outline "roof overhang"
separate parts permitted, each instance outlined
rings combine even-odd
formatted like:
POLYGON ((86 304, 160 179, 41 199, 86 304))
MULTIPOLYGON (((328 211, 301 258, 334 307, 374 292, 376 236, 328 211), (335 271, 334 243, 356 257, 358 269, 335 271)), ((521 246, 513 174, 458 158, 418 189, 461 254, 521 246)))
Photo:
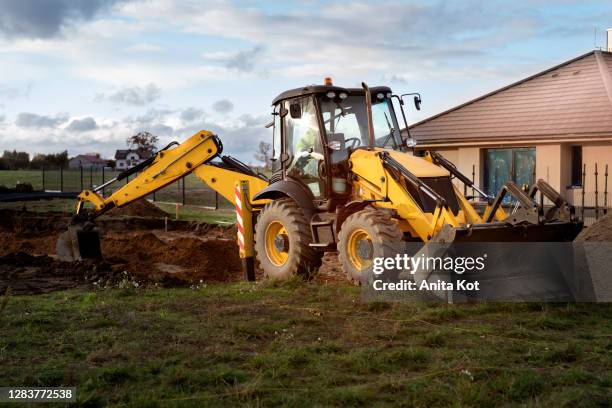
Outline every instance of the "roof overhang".
POLYGON ((462 147, 507 146, 511 146, 530 144, 545 144, 568 143, 601 142, 609 142, 612 144, 612 133, 606 133, 604 134, 584 134, 548 135, 520 136, 497 138, 488 138, 458 139, 454 140, 444 139, 436 140, 434 139, 420 140, 416 138, 417 144, 417 148, 430 147, 440 148, 441 147, 462 147))

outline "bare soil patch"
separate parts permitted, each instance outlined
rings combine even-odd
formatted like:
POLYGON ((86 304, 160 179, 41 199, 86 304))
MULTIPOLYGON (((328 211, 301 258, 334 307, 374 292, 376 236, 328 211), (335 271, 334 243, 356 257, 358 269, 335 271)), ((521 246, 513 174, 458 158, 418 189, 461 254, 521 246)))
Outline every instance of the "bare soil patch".
MULTIPOLYGON (((199 285, 208 282, 228 282, 244 280, 242 264, 236 243, 236 231, 234 226, 227 227, 190 221, 182 221, 141 215, 157 213, 148 209, 149 202, 143 201, 144 205, 138 204, 132 213, 140 216, 122 218, 109 216, 102 217, 96 222, 101 234, 101 243, 104 261, 62 262, 55 256, 55 247, 59 234, 65 231, 70 222, 70 216, 63 213, 37 213, 25 211, 0 210, 0 295, 10 286, 15 294, 35 294, 85 285, 95 286, 142 285, 151 284, 169 286, 199 285)), ((334 283, 347 281, 335 254, 326 254, 318 275, 315 280, 322 283, 334 283)), ((262 272, 257 269, 256 274, 258 279, 262 277, 262 272)))
POLYGON ((140 199, 126 206, 119 208, 114 208, 108 212, 109 215, 116 216, 131 216, 146 217, 163 218, 170 215, 145 199, 140 199))
POLYGON ((605 242, 612 241, 612 212, 597 221, 590 226, 583 229, 580 234, 576 237, 575 242, 599 242, 603 241, 605 242))
POLYGON ((84 285, 97 285, 104 286, 122 284, 154 284, 168 286, 182 286, 214 281, 236 281, 242 279, 241 262, 234 238, 235 232, 234 228, 193 222, 145 218, 101 218, 97 224, 101 232, 101 243, 105 259, 97 261, 61 262, 55 256, 55 244, 59 234, 66 230, 71 218, 61 213, 37 213, 3 210, 0 213, 0 295, 10 286, 13 294, 35 294, 84 285))

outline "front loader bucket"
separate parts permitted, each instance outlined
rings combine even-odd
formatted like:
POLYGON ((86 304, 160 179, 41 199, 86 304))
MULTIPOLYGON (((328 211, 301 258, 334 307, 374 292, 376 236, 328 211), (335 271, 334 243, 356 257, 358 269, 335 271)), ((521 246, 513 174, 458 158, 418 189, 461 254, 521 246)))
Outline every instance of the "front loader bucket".
POLYGON ((526 224, 513 225, 501 222, 456 228, 447 225, 426 244, 419 249, 413 257, 462 259, 485 257, 487 267, 480 271, 472 271, 461 273, 429 267, 421 267, 414 270, 412 277, 417 284, 437 282, 452 284, 453 290, 441 289, 427 291, 433 297, 450 302, 478 300, 529 301, 568 301, 576 298, 573 252, 571 243, 582 228, 582 222, 555 221, 541 224, 526 224), (471 292, 457 289, 459 280, 466 282, 479 282, 479 291, 471 292))
POLYGON ((529 223, 513 225, 501 222, 474 225, 467 227, 462 227, 455 229, 455 235, 454 242, 572 242, 582 229, 584 223, 576 221, 571 222, 561 221, 552 221, 547 223, 535 224, 529 224, 529 223))
POLYGON ((56 253, 61 261, 71 261, 87 259, 102 259, 99 232, 92 223, 70 225, 67 231, 63 232, 58 238, 56 245, 56 253))

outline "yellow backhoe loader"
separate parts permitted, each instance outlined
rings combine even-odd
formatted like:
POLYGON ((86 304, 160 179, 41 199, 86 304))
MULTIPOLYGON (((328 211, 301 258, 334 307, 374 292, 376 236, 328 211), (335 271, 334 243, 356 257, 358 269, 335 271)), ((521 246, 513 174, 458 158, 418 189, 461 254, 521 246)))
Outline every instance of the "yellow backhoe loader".
POLYGON ((359 282, 376 257, 383 256, 403 242, 444 242, 571 241, 583 227, 573 210, 551 186, 539 179, 528 192, 509 181, 495 197, 488 196, 437 152, 414 153, 412 139, 402 139, 396 111, 399 106, 406 127, 403 97, 394 95, 389 87, 341 88, 326 81, 326 85, 314 85, 285 91, 273 100, 272 122, 273 170, 271 177, 266 178, 231 156, 222 156, 222 143, 218 136, 206 131, 199 132, 180 144, 172 143, 141 164, 120 174, 117 178, 91 191, 83 191, 79 196, 73 224, 58 243, 58 254, 71 258, 100 257, 100 244, 93 219, 111 208, 124 206, 192 173, 235 205, 238 217, 238 239, 241 255, 246 261, 248 275, 253 278, 254 256, 268 278, 285 279, 295 274, 307 276, 318 269, 324 252, 336 251, 350 281, 359 282), (108 184, 132 175, 139 175, 106 198, 99 194, 108 184), (462 192, 459 182, 478 192, 484 204, 480 212, 462 192), (553 204, 547 210, 536 202, 537 191, 553 204))

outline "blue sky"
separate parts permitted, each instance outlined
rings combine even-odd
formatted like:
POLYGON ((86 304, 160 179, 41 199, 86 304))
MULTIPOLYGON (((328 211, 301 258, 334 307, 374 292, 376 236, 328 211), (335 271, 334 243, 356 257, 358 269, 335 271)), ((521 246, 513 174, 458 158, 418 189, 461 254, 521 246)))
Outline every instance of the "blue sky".
POLYGON ((117 148, 124 148, 127 136, 144 129, 159 135, 162 142, 184 139, 199 129, 212 129, 224 139, 225 152, 253 162, 253 151, 260 140, 270 140, 270 131, 262 127, 269 119, 271 99, 284 90, 322 81, 325 76, 332 76, 336 85, 351 87, 365 81, 370 85, 389 85, 396 93, 420 92, 424 98, 421 112, 408 111, 409 122, 416 121, 606 44, 604 30, 612 26, 612 4, 605 1, 415 1, 371 2, 299 1, 293 2, 153 0, 0 0, 0 150, 13 149, 47 153, 67 149, 71 155, 97 151, 110 158, 117 148))

